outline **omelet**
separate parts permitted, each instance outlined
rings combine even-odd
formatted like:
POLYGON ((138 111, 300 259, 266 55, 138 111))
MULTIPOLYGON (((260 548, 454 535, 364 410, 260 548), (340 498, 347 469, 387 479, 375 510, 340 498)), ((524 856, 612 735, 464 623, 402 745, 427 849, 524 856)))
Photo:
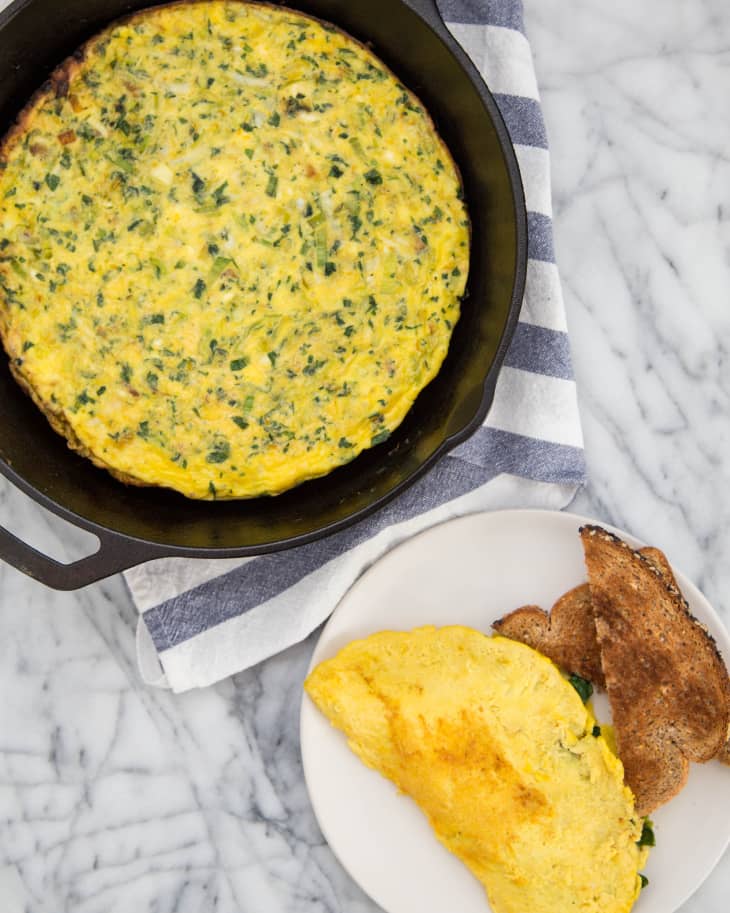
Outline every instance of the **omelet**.
POLYGON ((640 870, 649 851, 638 845, 643 829, 629 789, 624 785, 622 765, 604 740, 589 709, 551 661, 524 644, 457 626, 443 628, 425 627, 408 632, 383 631, 347 645, 335 657, 317 665, 304 683, 307 693, 332 724, 343 731, 353 752, 418 803, 441 843, 464 863, 485 887, 493 913, 627 913, 641 890, 640 870))
POLYGON ((469 267, 469 222, 459 172, 422 104, 371 51, 333 26, 285 8, 257 3, 212 0, 151 8, 108 27, 59 68, 26 108, 0 147, 0 332, 15 376, 71 446, 125 482, 168 487, 194 499, 241 498, 278 493, 327 472, 386 440, 442 365, 459 312, 469 267))

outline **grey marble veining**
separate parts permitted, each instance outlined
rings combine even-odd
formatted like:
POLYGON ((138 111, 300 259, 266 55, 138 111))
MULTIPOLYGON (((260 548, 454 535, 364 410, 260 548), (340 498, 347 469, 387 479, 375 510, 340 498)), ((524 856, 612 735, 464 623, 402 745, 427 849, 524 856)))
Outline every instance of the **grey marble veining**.
MULTIPOLYGON (((665 2, 526 0, 526 22, 534 51, 552 152, 556 236, 582 408, 590 481, 571 509, 615 523, 664 548, 730 621, 730 373, 730 101, 730 11, 725 0, 665 2)), ((135 613, 119 578, 72 595, 50 592, 3 565, 0 569, 0 890, 3 913, 199 913, 335 913, 373 913, 377 909, 347 877, 323 841, 307 801, 298 748, 299 692, 313 640, 211 689, 175 697, 140 685, 134 655, 135 613)), ((23 496, 1 485, 0 518, 34 542, 64 559, 83 553, 83 546, 23 496)), ((730 858, 727 854, 703 888, 682 908, 682 913, 725 913, 730 892, 730 858)))

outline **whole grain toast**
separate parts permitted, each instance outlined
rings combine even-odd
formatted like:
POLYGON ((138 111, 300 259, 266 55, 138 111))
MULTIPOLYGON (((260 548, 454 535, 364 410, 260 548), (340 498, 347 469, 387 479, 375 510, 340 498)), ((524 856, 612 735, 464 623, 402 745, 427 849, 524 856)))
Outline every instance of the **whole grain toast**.
POLYGON ((717 755, 717 759, 723 763, 730 766, 730 733, 728 740, 717 755))
POLYGON ((686 779, 689 761, 706 761, 718 755, 726 744, 730 719, 730 678, 712 637, 692 615, 676 584, 668 581, 653 557, 644 555, 598 526, 583 526, 581 532, 601 660, 616 733, 619 755, 624 765, 626 781, 635 793, 637 811, 645 815, 666 802, 682 788, 686 779))
POLYGON ((537 606, 532 605, 520 607, 491 625, 498 634, 527 644, 546 656, 566 671, 577 674, 601 688, 605 686, 588 584, 583 584, 562 595, 553 606, 549 614, 537 606))
POLYGON ((674 573, 664 552, 657 548, 649 546, 638 549, 638 552, 646 558, 658 571, 668 586, 679 589, 674 573))
MULTIPOLYGON (((545 655, 567 672, 580 675, 593 683, 597 688, 606 689, 588 584, 582 584, 565 593, 553 606, 549 614, 537 606, 531 605, 521 607, 511 612, 493 624, 493 628, 501 635, 527 644, 545 655)), ((662 550, 652 547, 644 547, 638 550, 657 569, 668 586, 679 589, 671 567, 662 550)), ((727 741, 716 756, 719 761, 730 766, 730 733, 727 741)))
MULTIPOLYGON (((597 688, 606 689, 588 583, 573 588, 559 598, 548 613, 537 606, 529 605, 518 608, 491 625, 499 634, 522 642, 536 649, 566 671, 577 674, 593 683, 597 688)), ((669 583, 676 586, 674 575, 664 553, 655 548, 647 547, 640 550, 648 560, 652 561, 669 583)))

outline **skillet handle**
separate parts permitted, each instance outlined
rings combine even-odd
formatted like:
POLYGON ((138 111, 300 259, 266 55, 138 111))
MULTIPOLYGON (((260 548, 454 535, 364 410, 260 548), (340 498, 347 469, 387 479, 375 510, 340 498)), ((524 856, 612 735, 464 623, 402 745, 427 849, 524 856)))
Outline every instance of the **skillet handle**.
POLYGON ((437 4, 436 0, 404 0, 406 5, 421 16, 427 23, 438 30, 444 29, 444 21, 437 4))
POLYGON ((75 590, 156 557, 160 557, 153 546, 104 531, 95 533, 101 541, 97 552, 70 564, 64 564, 45 555, 0 526, 0 559, 32 578, 55 590, 75 590))

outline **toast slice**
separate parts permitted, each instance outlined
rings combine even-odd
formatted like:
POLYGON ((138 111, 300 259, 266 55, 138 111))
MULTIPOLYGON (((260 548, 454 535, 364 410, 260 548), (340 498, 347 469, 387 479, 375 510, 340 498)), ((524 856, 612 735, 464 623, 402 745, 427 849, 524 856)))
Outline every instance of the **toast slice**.
POLYGON ((727 740, 730 721, 730 678, 712 637, 692 615, 676 584, 668 581, 654 557, 637 552, 619 538, 594 525, 580 528, 601 658, 625 780, 635 793, 637 810, 645 815, 666 802, 682 788, 687 776, 689 761, 706 761, 720 753, 727 740))
MULTIPOLYGON (((606 689, 588 584, 582 584, 561 596, 549 613, 534 605, 520 607, 493 624, 494 630, 501 635, 525 643, 542 653, 567 672, 577 674, 590 681, 598 688, 606 689)), ((658 548, 644 547, 638 550, 658 571, 668 586, 679 589, 671 567, 664 553, 658 548)), ((729 738, 716 756, 719 761, 730 766, 730 731, 729 738)))
POLYGON ((553 606, 549 614, 537 606, 524 606, 515 610, 491 625, 498 634, 525 643, 549 658, 565 671, 577 674, 603 689, 605 685, 588 584, 583 584, 562 595, 553 606))
MULTIPOLYGON (((501 635, 520 641, 538 650, 567 672, 577 674, 590 681, 598 688, 606 689, 588 584, 582 584, 572 589, 559 598, 552 608, 549 614, 537 606, 530 605, 518 608, 493 624, 494 630, 501 635)), ((647 547, 640 550, 657 568, 669 584, 676 586, 674 575, 664 553, 659 549, 647 547)))

